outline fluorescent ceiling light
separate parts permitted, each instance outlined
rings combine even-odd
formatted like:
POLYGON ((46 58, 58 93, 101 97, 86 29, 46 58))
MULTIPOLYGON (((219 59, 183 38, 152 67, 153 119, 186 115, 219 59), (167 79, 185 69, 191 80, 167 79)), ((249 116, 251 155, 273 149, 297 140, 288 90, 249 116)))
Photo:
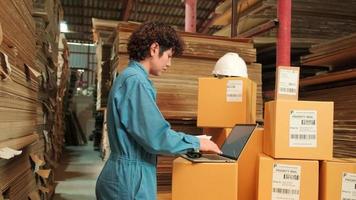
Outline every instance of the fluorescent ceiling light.
POLYGON ((69 32, 68 27, 66 22, 62 21, 60 24, 60 32, 67 33, 69 32))
POLYGON ((66 43, 72 45, 86 46, 95 46, 95 45, 91 43, 87 44, 89 43, 81 43, 71 42, 66 43))

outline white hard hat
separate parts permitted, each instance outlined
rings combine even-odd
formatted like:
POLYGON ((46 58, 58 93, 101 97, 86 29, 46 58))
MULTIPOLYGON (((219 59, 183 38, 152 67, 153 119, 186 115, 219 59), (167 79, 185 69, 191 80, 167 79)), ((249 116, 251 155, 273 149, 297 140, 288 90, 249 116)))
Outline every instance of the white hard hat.
POLYGON ((245 64, 244 60, 236 53, 230 52, 228 53, 227 53, 219 59, 216 63, 213 72, 211 73, 215 75, 230 76, 236 76, 248 78, 246 62, 245 64))

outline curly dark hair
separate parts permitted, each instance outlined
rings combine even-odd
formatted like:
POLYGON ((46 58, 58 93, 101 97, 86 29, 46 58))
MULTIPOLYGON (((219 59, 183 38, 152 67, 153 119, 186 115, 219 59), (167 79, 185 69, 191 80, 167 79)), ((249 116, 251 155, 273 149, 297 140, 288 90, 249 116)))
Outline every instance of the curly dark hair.
POLYGON ((139 26, 131 35, 128 42, 127 49, 129 54, 129 58, 132 60, 140 61, 150 56, 149 53, 151 44, 157 42, 160 47, 160 57, 163 53, 163 52, 171 48, 172 48, 173 52, 173 56, 178 56, 182 54, 184 48, 184 44, 181 38, 174 29, 170 26, 160 22, 146 22, 139 26))

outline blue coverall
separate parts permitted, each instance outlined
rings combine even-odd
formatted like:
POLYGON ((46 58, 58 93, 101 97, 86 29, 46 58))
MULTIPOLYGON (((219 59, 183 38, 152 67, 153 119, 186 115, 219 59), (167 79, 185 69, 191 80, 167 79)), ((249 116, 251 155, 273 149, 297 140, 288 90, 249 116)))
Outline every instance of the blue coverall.
POLYGON ((169 124, 164 118, 158 108, 156 102, 156 92, 151 81, 149 80, 147 72, 139 62, 131 61, 126 69, 115 80, 108 99, 108 130, 111 154, 98 178, 96 186, 96 195, 98 200, 155 200, 157 187, 156 174, 156 170, 157 154, 172 154, 183 153, 190 149, 199 149, 199 139, 196 137, 172 130, 169 124))

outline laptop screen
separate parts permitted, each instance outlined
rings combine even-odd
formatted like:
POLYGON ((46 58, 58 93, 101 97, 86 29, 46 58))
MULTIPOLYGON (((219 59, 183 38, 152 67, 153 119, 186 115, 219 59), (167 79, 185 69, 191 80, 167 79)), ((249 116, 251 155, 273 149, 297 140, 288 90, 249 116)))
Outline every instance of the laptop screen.
POLYGON ((231 131, 229 135, 222 146, 221 150, 222 150, 224 156, 237 160, 248 140, 252 134, 256 127, 256 124, 237 124, 231 131))

